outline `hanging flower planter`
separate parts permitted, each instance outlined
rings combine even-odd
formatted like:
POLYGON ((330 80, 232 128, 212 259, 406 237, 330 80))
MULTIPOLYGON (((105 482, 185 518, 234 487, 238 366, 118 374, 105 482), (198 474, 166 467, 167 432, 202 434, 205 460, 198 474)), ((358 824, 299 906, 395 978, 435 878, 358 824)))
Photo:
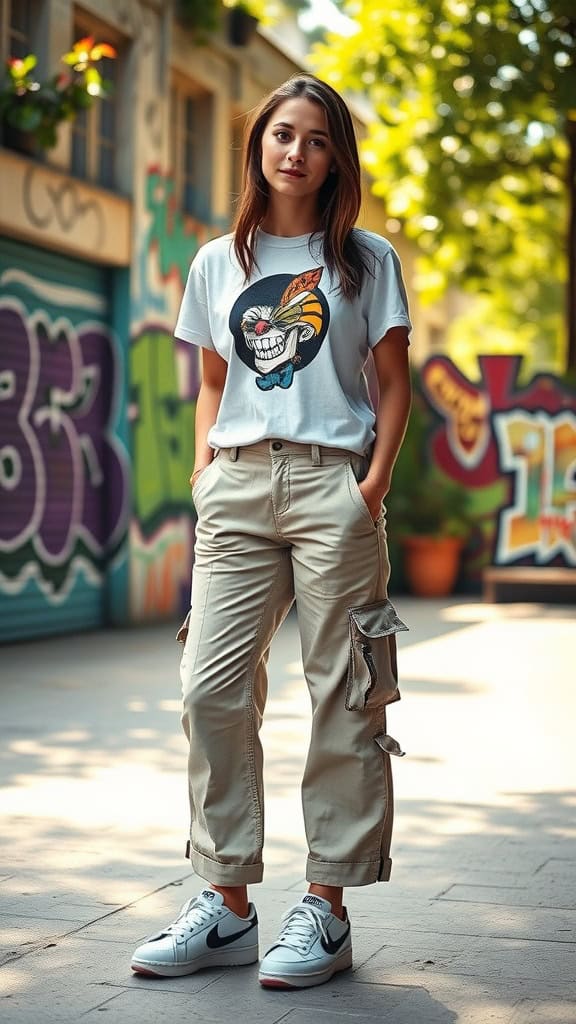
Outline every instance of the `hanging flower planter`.
POLYGON ((37 63, 37 57, 33 53, 22 59, 10 59, 6 64, 7 73, 4 83, 0 89, 0 122, 3 145, 34 156, 39 149, 49 149, 57 143, 57 129, 61 122, 73 119, 80 112, 92 106, 96 99, 110 94, 112 83, 102 77, 96 65, 104 58, 113 59, 117 52, 107 43, 96 44, 93 37, 85 37, 75 43, 72 49, 60 59, 69 68, 44 82, 37 81, 33 73, 37 63))
POLYGON ((6 148, 25 156, 32 157, 37 157, 40 151, 40 147, 35 136, 32 132, 16 128, 5 122, 2 126, 0 138, 1 144, 6 148))
POLYGON ((229 42, 234 46, 246 46, 252 38, 256 30, 258 23, 258 19, 254 16, 245 8, 241 4, 228 9, 228 34, 229 42))
POLYGON ((177 0, 176 9, 177 16, 194 32, 196 43, 206 43, 211 33, 222 32, 230 45, 239 47, 246 46, 253 36, 259 21, 258 15, 261 9, 261 4, 255 0, 226 0, 222 3, 218 0, 177 0))

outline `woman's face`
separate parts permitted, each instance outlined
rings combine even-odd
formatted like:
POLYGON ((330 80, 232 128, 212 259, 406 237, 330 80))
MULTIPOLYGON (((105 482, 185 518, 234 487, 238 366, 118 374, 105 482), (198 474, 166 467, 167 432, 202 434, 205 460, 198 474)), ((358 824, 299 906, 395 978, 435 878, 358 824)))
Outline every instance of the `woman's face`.
POLYGON ((302 197, 317 194, 330 172, 333 162, 333 152, 329 136, 326 113, 321 106, 303 97, 284 100, 271 115, 265 127, 262 138, 262 172, 270 188, 277 196, 302 197))

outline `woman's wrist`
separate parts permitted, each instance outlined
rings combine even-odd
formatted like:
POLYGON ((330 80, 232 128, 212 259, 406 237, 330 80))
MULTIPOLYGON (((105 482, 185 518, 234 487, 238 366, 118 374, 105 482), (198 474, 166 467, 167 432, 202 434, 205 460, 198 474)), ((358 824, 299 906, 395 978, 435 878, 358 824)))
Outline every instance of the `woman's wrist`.
POLYGON ((391 475, 383 477, 382 475, 377 475, 369 471, 363 481, 372 493, 379 496, 381 500, 385 497, 390 489, 390 483, 391 475))
POLYGON ((210 464, 212 460, 211 459, 199 464, 195 463, 192 473, 189 480, 190 485, 193 485, 196 479, 210 464))

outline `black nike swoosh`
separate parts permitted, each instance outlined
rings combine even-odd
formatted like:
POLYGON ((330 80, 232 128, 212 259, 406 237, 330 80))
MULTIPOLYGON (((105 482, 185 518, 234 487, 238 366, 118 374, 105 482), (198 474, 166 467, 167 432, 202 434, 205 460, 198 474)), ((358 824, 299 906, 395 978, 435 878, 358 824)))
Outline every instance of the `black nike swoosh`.
POLYGON ((257 918, 254 918, 248 927, 238 932, 223 936, 219 934, 217 925, 206 935, 206 943, 208 947, 214 949, 219 948, 231 943, 251 931, 257 924, 257 918))
POLYGON ((343 935, 338 939, 332 939, 328 932, 328 937, 327 941, 322 935, 321 942, 322 948, 329 954, 333 955, 339 951, 348 936, 350 932, 350 923, 347 929, 343 935))

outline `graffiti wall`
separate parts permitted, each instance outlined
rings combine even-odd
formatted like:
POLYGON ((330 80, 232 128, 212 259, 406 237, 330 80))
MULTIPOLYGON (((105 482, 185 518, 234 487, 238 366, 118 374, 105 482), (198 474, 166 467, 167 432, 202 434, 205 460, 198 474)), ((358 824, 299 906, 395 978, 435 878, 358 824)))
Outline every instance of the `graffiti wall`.
POLYGON ((189 482, 194 459, 194 416, 199 384, 198 353, 194 347, 174 340, 173 331, 190 263, 200 244, 208 237, 205 228, 189 228, 174 203, 172 179, 153 166, 147 174, 145 195, 147 229, 143 236, 138 259, 133 301, 133 332, 130 355, 130 381, 129 414, 132 432, 134 504, 130 530, 130 565, 131 615, 136 620, 176 614, 188 606, 194 535, 194 519, 189 482))
POLYGON ((473 382, 465 378, 450 360, 440 356, 431 358, 422 368, 422 383, 425 396, 436 414, 437 424, 431 439, 432 457, 445 474, 470 488, 473 515, 479 529, 476 545, 469 555, 468 572, 474 576, 485 564, 552 564, 576 566, 576 394, 558 379, 548 374, 535 376, 526 386, 518 384, 522 358, 507 356, 479 357, 480 378, 473 382))
POLYGON ((125 562, 128 518, 128 470, 126 450, 116 431, 122 388, 122 361, 108 323, 107 302, 98 273, 62 257, 51 256, 49 274, 41 264, 40 250, 5 241, 0 248, 0 335, 2 339, 0 367, 0 639, 99 625, 110 618, 114 572, 125 562))

